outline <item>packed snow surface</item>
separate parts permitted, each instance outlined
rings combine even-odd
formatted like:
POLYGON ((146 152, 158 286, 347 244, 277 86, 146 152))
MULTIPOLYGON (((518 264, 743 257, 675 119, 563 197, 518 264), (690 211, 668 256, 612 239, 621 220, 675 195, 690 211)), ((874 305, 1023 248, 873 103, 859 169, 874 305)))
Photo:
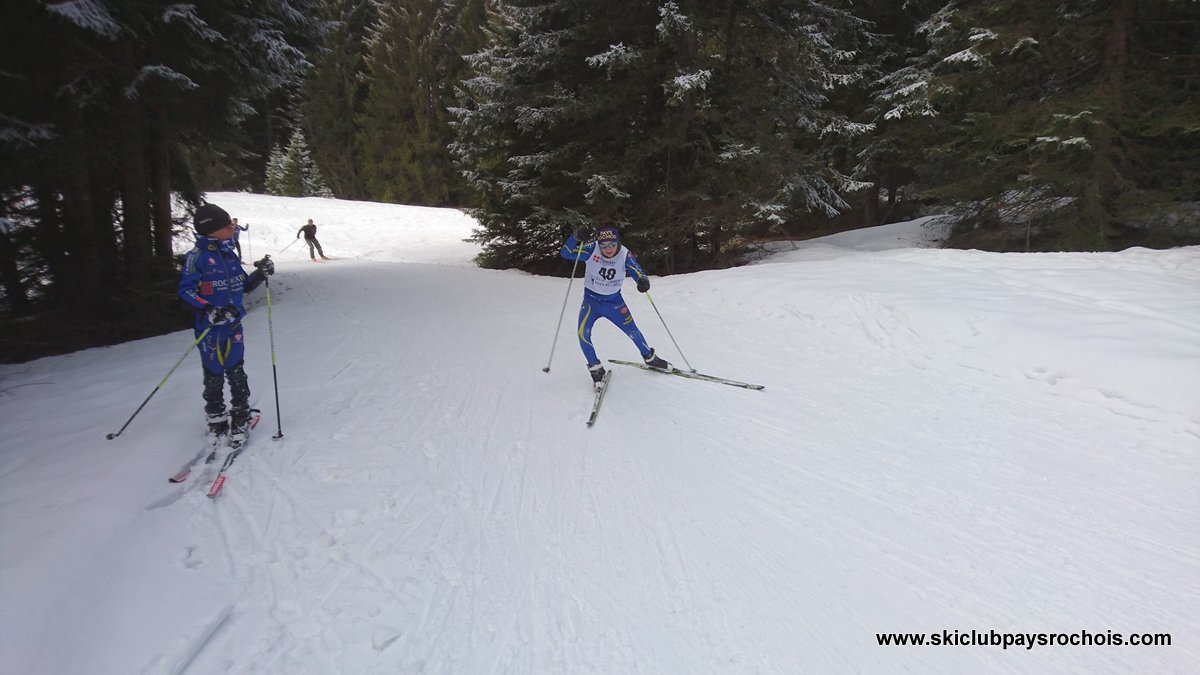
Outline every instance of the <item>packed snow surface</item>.
MULTIPOLYGON (((920 221, 797 244, 742 268, 658 278, 647 297, 626 284, 625 299, 650 343, 677 366, 766 386, 754 392, 617 366, 597 425, 584 427, 593 394, 573 330, 581 282, 474 267, 473 220, 454 210, 226 193, 208 195, 251 228, 241 241, 246 261, 273 254, 270 320, 264 287, 249 296, 246 370, 263 419, 218 499, 205 497, 211 474, 175 487, 165 479, 200 449, 203 427, 199 358, 192 352, 120 437, 108 440, 193 342, 189 331, 0 368, 0 666, 4 675, 127 674, 664 673, 1195 672, 1200 649, 1200 248, 1101 254, 1003 254, 924 248, 920 221), (1171 646, 880 646, 882 633, 1171 635, 1171 646), (296 230, 313 218, 329 262, 313 263, 296 230), (568 287, 567 316, 550 362, 556 324, 568 287), (270 333, 273 328, 280 417, 276 416, 270 333)), ((604 358, 638 359, 634 346, 614 327, 601 323, 593 337, 604 358)))

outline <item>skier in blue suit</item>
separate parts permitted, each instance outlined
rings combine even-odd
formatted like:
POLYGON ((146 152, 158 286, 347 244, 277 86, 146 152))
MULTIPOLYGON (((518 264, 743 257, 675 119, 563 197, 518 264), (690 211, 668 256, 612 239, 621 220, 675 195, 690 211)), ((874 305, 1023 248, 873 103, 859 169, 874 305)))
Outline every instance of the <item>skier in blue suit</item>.
POLYGON ((232 441, 246 436, 250 419, 248 382, 243 366, 244 345, 241 321, 246 312, 242 302, 243 294, 256 288, 275 270, 269 256, 255 263, 256 270, 248 276, 243 269, 233 243, 236 226, 226 211, 213 204, 204 204, 194 214, 195 246, 185 257, 178 292, 183 301, 195 310, 194 330, 197 338, 208 328, 208 333, 198 345, 203 365, 205 410, 210 433, 218 437, 229 433, 232 441), (230 387, 231 415, 227 420, 223 385, 227 379, 230 387))
POLYGON ((619 291, 627 275, 634 278, 639 292, 644 293, 649 290, 650 280, 632 253, 620 243, 619 230, 609 225, 598 230, 592 243, 593 229, 584 225, 570 236, 560 250, 561 257, 570 261, 585 261, 584 290, 577 328, 578 339, 594 383, 599 386, 605 374, 605 370, 591 342, 591 332, 596 321, 603 317, 621 329, 634 343, 648 366, 666 370, 671 365, 657 356, 635 324, 633 317, 619 291))

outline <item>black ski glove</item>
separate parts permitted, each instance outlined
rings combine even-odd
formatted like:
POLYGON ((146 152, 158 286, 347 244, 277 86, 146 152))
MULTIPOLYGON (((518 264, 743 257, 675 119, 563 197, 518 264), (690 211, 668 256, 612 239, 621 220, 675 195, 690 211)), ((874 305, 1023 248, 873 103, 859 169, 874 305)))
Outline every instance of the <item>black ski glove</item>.
POLYGON ((204 311, 210 324, 214 326, 225 325, 235 322, 238 318, 238 313, 235 307, 229 306, 209 306, 204 311))
POLYGON ((593 226, 586 224, 577 226, 574 232, 574 236, 578 242, 583 243, 589 242, 594 239, 596 235, 596 231, 593 226))
POLYGON ((253 265, 264 277, 267 276, 273 275, 275 270, 274 264, 269 255, 268 255, 258 261, 254 261, 253 265))
POLYGON ((637 290, 641 293, 645 293, 649 290, 650 286, 650 282, 648 276, 641 276, 637 281, 637 290))

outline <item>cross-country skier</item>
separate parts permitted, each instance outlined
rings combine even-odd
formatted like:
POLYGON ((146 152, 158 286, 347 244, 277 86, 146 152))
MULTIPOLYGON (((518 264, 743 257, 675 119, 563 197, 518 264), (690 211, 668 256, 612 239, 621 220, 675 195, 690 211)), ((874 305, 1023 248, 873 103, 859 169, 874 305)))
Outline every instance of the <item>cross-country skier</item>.
POLYGON ((314 253, 314 245, 317 254, 319 254, 322 260, 329 260, 324 254, 320 244, 316 237, 317 227, 312 219, 308 219, 306 224, 299 229, 297 235, 298 240, 303 233, 310 254, 310 258, 316 262, 316 256, 314 253))
POLYGON ((248 275, 243 270, 232 241, 236 227, 225 210, 213 204, 204 204, 194 214, 195 246, 185 257, 179 284, 179 296, 195 310, 194 330, 197 337, 206 329, 210 329, 199 347, 203 368, 205 412, 210 434, 217 436, 229 434, 231 443, 243 441, 248 431, 250 417, 248 380, 243 368, 244 347, 241 320, 246 314, 242 301, 243 293, 254 289, 275 271, 273 263, 267 256, 255 264, 256 270, 248 275), (229 381, 231 415, 227 419, 224 398, 224 382, 229 381))
POLYGON ((231 219, 235 229, 233 239, 235 248, 240 262, 245 262, 241 260, 242 256, 242 251, 239 240, 240 236, 240 232, 248 231, 249 227, 248 225, 240 225, 236 217, 231 219))
POLYGON ((570 261, 581 260, 585 262, 583 303, 580 310, 577 331, 580 345, 593 381, 598 388, 605 374, 605 370, 591 342, 591 332, 596 321, 603 316, 623 331, 634 342, 648 367, 666 370, 671 365, 657 356, 638 329, 631 313, 620 293, 623 282, 627 275, 636 279, 638 292, 644 293, 649 290, 650 281, 632 253, 621 244, 618 228, 611 226, 601 227, 597 233, 589 226, 581 226, 567 240, 560 251, 561 257, 570 261))

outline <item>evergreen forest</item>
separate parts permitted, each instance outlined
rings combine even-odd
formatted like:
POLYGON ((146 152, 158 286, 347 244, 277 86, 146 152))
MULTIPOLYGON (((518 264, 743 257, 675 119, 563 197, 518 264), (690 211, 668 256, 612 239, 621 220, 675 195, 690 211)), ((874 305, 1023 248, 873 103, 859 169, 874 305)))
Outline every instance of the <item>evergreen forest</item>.
POLYGON ((188 325, 176 296, 176 237, 190 237, 190 213, 209 191, 242 190, 460 208, 477 217, 482 266, 564 274, 556 249, 577 224, 615 224, 652 274, 669 274, 736 265, 749 248, 762 241, 803 238, 934 214, 945 216, 950 246, 998 251, 1098 251, 1200 244, 1200 0, 740 0, 208 0, 189 2, 150 0, 8 0, 0 10, 0 361, 17 360, 171 330, 188 325))

